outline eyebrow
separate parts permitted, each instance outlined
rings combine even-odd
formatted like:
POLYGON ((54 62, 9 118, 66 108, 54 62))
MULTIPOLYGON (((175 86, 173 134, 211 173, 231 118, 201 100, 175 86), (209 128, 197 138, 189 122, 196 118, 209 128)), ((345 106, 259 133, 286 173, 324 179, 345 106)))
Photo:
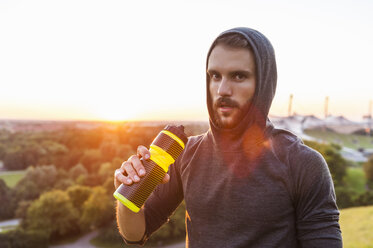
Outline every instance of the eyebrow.
MULTIPOLYGON (((233 71, 229 72, 230 77, 231 76, 237 74, 243 74, 247 76, 252 76, 255 74, 253 73, 249 70, 235 70, 237 71, 233 71)), ((206 70, 206 73, 210 74, 214 73, 221 74, 216 70, 212 69, 210 70, 206 70)))
POLYGON ((218 73, 218 71, 214 70, 206 70, 206 73, 210 74, 214 73, 218 73))
POLYGON ((253 74, 251 71, 247 70, 236 70, 238 71, 229 72, 229 74, 230 76, 238 74, 243 74, 249 77, 250 76, 254 75, 253 74))

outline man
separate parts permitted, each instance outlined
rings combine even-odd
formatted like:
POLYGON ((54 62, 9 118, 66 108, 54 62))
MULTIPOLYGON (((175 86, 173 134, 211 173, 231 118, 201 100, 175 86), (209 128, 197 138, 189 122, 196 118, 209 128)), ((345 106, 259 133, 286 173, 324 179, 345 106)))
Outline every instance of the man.
MULTIPOLYGON (((277 76, 274 50, 266 37, 257 31, 247 28, 236 28, 224 32, 214 41, 208 53, 206 66, 207 76, 207 103, 210 119, 210 128, 205 134, 190 137, 185 149, 163 180, 164 184, 157 187, 138 214, 133 213, 118 203, 118 224, 121 232, 128 243, 132 241, 145 242, 148 237, 165 222, 184 198, 186 205, 186 247, 342 247, 341 231, 338 222, 339 216, 332 179, 325 160, 319 153, 304 145, 299 138, 287 131, 274 128, 267 117, 275 92, 277 76)), ((138 182, 145 173, 138 157, 149 158, 149 152, 144 146, 139 146, 137 156, 130 157, 116 172, 116 188, 121 183, 130 184, 138 182)))

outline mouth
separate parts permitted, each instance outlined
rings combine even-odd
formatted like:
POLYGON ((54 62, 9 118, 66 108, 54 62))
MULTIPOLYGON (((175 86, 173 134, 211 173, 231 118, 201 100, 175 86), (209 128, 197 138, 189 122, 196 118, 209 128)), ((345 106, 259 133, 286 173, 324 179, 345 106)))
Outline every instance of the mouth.
POLYGON ((221 106, 218 108, 221 112, 226 113, 231 112, 234 108, 235 107, 227 106, 221 106))
POLYGON ((222 101, 224 102, 221 102, 217 104, 218 106, 218 108, 225 109, 234 109, 232 108, 237 107, 232 103, 226 102, 222 101))
POLYGON ((234 111, 235 107, 231 105, 223 103, 222 103, 218 105, 218 109, 220 113, 226 116, 227 115, 229 115, 234 111))
POLYGON ((238 104, 231 99, 229 98, 219 98, 214 105, 215 105, 215 108, 218 113, 223 116, 230 116, 238 106, 238 104))

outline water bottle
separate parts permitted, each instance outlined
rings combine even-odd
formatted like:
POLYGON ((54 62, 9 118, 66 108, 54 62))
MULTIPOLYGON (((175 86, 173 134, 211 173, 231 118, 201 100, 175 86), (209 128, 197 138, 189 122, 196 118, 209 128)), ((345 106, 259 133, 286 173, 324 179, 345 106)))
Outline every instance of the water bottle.
POLYGON ((146 171, 145 175, 139 182, 129 185, 121 184, 114 193, 113 196, 128 208, 134 212, 138 212, 142 206, 158 184, 160 183, 167 172, 170 165, 174 163, 185 147, 187 142, 187 138, 184 132, 184 128, 181 124, 180 126, 167 125, 156 137, 150 146, 150 157, 148 160, 140 159, 146 171))

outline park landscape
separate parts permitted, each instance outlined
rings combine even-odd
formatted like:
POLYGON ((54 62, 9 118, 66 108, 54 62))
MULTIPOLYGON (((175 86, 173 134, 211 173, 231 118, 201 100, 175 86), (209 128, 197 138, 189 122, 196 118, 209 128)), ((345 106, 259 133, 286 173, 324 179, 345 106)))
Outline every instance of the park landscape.
MULTIPOLYGON (((118 233, 115 221, 115 199, 111 196, 114 191, 113 180, 114 171, 125 160, 136 151, 137 146, 141 144, 150 144, 154 137, 167 123, 162 122, 41 122, 3 121, 0 130, 0 196, 1 200, 0 217, 0 247, 68 247, 86 237, 86 242, 92 247, 123 247, 124 243, 118 233)), ((338 205, 341 211, 340 218, 344 247, 363 248, 373 247, 373 238, 371 234, 373 229, 373 159, 367 153, 373 146, 371 133, 362 132, 359 128, 353 133, 337 132, 333 129, 324 126, 302 129, 300 134, 298 129, 291 130, 303 138, 304 142, 321 153, 327 161, 334 182, 338 205), (343 153, 345 147, 361 154, 355 160, 343 153)), ((185 233, 184 219, 186 204, 182 203, 169 221, 152 236, 145 247, 184 247, 185 233)), ((207 130, 208 124, 204 122, 185 122, 187 135, 194 135, 202 133, 207 130)))

